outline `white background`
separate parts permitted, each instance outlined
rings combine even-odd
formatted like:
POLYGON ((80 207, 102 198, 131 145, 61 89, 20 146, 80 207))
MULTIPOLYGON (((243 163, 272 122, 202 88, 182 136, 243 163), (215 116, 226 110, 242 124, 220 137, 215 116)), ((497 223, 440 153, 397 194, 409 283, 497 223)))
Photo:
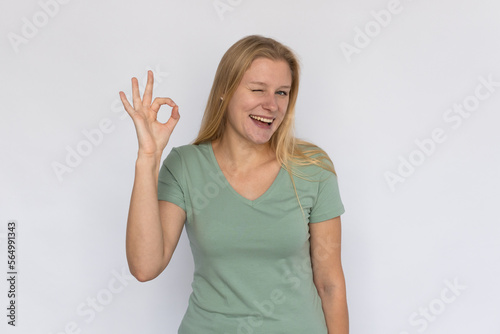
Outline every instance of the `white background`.
MULTIPOLYGON (((295 50, 302 63, 302 79, 297 108, 297 135, 324 147, 335 163, 346 212, 343 216, 343 262, 347 285, 351 333, 384 334, 444 333, 500 333, 498 276, 500 258, 498 209, 500 201, 499 109, 500 105, 500 4, 494 0, 403 0, 398 4, 393 1, 265 1, 261 0, 133 1, 10 1, 0 1, 0 89, 1 103, 0 140, 0 243, 2 268, 6 268, 6 231, 9 219, 18 220, 17 328, 7 326, 7 281, 0 280, 1 333, 176 333, 188 302, 193 266, 188 241, 184 232, 170 265, 157 279, 143 284, 130 279, 125 254, 125 230, 138 145, 133 124, 119 102, 118 91, 131 92, 130 78, 134 76, 143 81, 149 68, 156 73, 155 95, 172 97, 180 107, 181 119, 163 157, 174 147, 189 143, 195 138, 218 62, 229 46, 248 34, 260 34, 275 38, 295 50), (464 117, 448 109, 467 102, 471 113, 464 117), (69 151, 79 149, 86 154, 68 166, 69 151), (393 11, 383 23, 377 23, 375 16, 388 8, 393 11), (433 131, 441 131, 440 142, 430 144, 433 131), (404 173, 391 187, 386 177, 404 173), (67 166, 67 171, 57 173, 53 165, 67 166), (415 167, 402 167, 403 160, 413 161, 415 167), (357 53, 342 52, 348 43, 357 53), (427 143, 425 154, 415 141, 427 143), (490 92, 481 80, 493 81, 490 92), (100 136, 95 130, 101 125, 107 131, 100 136), (83 132, 93 133, 94 145, 83 132), (366 28, 371 36, 360 36, 366 28), (478 90, 483 100, 473 97, 478 90)), ((163 106, 159 118, 166 120, 171 110, 163 106)))

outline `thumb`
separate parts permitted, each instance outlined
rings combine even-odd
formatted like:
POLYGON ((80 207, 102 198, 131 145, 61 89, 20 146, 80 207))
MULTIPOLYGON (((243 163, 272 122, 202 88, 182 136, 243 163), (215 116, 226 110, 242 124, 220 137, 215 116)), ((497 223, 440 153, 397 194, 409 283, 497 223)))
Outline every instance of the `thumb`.
POLYGON ((171 115, 169 119, 163 125, 172 132, 177 124, 180 118, 179 109, 177 105, 174 105, 174 107, 172 109, 171 115))

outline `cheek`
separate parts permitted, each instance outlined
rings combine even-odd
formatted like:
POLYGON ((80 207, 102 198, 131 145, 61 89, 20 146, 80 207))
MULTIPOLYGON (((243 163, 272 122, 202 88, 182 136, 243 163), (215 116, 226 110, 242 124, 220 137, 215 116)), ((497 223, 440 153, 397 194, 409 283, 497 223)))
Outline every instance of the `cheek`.
POLYGON ((258 98, 252 97, 248 97, 244 99, 242 99, 241 104, 242 108, 246 111, 249 111, 254 110, 261 107, 262 102, 258 98))
POLYGON ((285 112, 281 113, 278 117, 277 119, 279 122, 277 125, 277 127, 281 127, 281 126, 285 119, 287 115, 286 113, 286 109, 285 112))
POLYGON ((239 97, 235 96, 231 102, 228 107, 228 110, 231 110, 235 116, 238 114, 244 113, 248 113, 250 112, 259 106, 259 102, 258 100, 246 97, 239 97))
POLYGON ((288 101, 287 101, 280 104, 280 108, 279 108, 281 115, 281 117, 284 117, 287 112, 288 105, 288 101))

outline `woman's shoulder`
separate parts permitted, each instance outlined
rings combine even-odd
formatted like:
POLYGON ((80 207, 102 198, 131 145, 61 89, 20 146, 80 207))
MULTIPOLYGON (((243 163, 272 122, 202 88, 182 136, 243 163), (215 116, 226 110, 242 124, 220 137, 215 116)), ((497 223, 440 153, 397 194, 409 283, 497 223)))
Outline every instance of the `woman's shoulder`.
POLYGON ((209 149, 208 143, 202 143, 200 144, 187 144, 179 146, 174 147, 173 146, 172 151, 183 157, 195 156, 201 154, 205 154, 209 149))
POLYGON ((190 168, 194 168, 197 166, 204 166, 211 161, 210 159, 211 153, 209 143, 202 143, 197 145, 193 144, 189 144, 173 147, 167 156, 166 161, 174 162, 183 168, 190 166, 190 168))
POLYGON ((315 162, 322 161, 330 165, 333 165, 332 161, 330 157, 324 149, 317 145, 300 139, 297 143, 298 155, 301 159, 311 163, 316 164, 315 162))
POLYGON ((329 159, 329 157, 325 150, 324 150, 316 144, 301 140, 300 139, 297 143, 297 147, 301 154, 303 154, 309 157, 321 158, 325 158, 329 159))
POLYGON ((320 173, 322 174, 326 172, 327 174, 331 173, 335 174, 333 163, 326 151, 317 145, 306 141, 302 140, 298 141, 296 146, 298 151, 295 155, 294 164, 297 171, 301 171, 299 173, 311 174, 315 174, 320 173))

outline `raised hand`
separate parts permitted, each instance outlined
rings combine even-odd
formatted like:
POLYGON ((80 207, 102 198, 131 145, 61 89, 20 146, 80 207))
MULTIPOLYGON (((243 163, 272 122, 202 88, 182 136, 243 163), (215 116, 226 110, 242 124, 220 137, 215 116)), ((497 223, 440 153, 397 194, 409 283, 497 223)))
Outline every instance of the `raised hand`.
POLYGON ((135 126, 139 143, 139 155, 153 156, 159 159, 168 142, 171 135, 180 117, 178 107, 172 99, 156 97, 152 103, 153 84, 154 80, 152 71, 148 71, 148 78, 142 100, 141 101, 137 78, 132 77, 132 92, 133 108, 129 103, 123 91, 118 92, 125 109, 132 119, 135 126), (157 120, 157 115, 160 108, 164 104, 169 105, 172 109, 171 115, 167 122, 162 123, 157 120))

